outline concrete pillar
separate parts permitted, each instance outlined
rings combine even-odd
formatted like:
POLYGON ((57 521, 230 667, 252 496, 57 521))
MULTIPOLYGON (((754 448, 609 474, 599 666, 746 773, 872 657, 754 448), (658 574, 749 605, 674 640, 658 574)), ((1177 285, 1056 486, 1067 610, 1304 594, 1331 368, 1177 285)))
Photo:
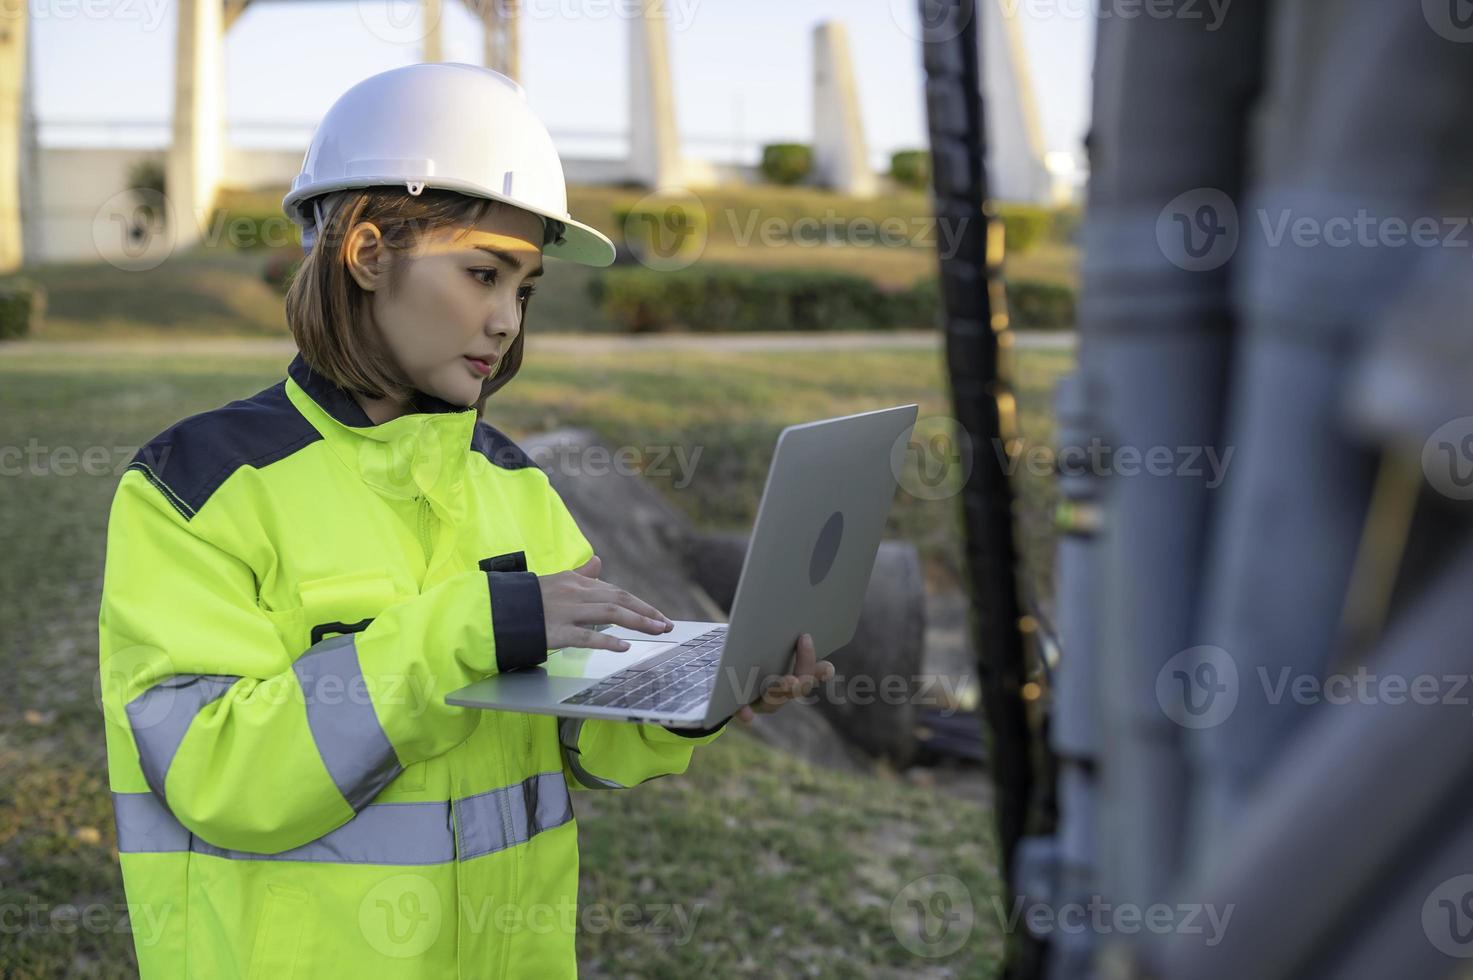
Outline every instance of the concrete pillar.
POLYGON ((421 0, 421 13, 424 32, 422 51, 422 62, 435 63, 443 61, 442 27, 442 11, 441 0, 421 0))
POLYGON ((875 196, 880 186, 868 159, 858 96, 849 49, 847 31, 841 22, 824 22, 814 29, 813 150, 814 175, 817 182, 838 192, 861 197, 875 196))
POLYGON ((183 248, 197 242, 208 225, 223 165, 224 135, 223 119, 224 75, 222 6, 218 0, 178 0, 173 135, 166 166, 166 194, 172 206, 173 248, 183 248))
POLYGON ((1053 200, 1053 179, 1046 165, 1045 153, 1029 69, 1023 45, 1018 14, 1005 14, 1002 0, 980 0, 983 74, 983 91, 986 108, 986 154, 990 192, 999 200, 1047 204, 1053 200))
POLYGON ((20 2, 0 11, 0 273, 12 272, 26 259, 24 207, 23 202, 28 188, 23 187, 27 156, 26 135, 29 66, 27 62, 28 5, 20 2))
POLYGON ((682 186, 685 177, 677 126, 669 56, 668 31, 663 11, 667 5, 643 0, 639 15, 630 18, 629 74, 631 79, 630 102, 630 146, 629 167, 632 178, 654 190, 682 186))
POLYGON ((483 24, 483 65, 521 82, 520 70, 519 20, 520 0, 466 0, 483 24))
POLYGON ((28 53, 25 58, 22 87, 21 132, 19 171, 20 212, 23 264, 34 263, 45 259, 42 214, 42 175, 37 115, 35 109, 35 58, 29 54, 30 42, 30 27, 23 40, 28 53))

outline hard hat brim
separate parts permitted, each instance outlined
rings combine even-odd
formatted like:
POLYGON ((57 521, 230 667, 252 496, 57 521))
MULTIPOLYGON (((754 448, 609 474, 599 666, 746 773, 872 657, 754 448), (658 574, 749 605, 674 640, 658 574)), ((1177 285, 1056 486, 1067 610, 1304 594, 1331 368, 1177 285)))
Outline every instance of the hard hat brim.
MULTIPOLYGON (((606 267, 614 263, 616 251, 612 240, 596 229, 565 214, 556 214, 487 190, 479 185, 447 179, 436 180, 432 178, 416 182, 428 187, 453 191, 469 196, 496 200, 542 217, 563 223, 565 227, 561 243, 551 242, 542 247, 543 255, 593 267, 606 267)), ((355 178, 321 182, 289 192, 282 201, 283 210, 295 223, 304 228, 313 222, 310 206, 311 199, 337 191, 374 186, 405 185, 404 177, 380 178, 359 176, 355 178)))

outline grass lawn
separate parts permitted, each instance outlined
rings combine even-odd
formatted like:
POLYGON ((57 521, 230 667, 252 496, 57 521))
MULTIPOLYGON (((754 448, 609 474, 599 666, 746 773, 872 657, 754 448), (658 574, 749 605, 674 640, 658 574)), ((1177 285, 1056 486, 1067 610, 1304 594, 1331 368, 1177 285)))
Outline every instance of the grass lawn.
MULTIPOLYGON (((583 863, 580 903, 681 903, 700 912, 688 943, 659 930, 581 932, 579 957, 588 976, 993 976, 1000 951, 990 814, 985 809, 889 778, 815 771, 735 730, 697 754, 689 772, 627 793, 578 795, 583 863), (975 919, 966 945, 948 957, 911 955, 898 941, 890 909, 907 882, 933 874, 954 874, 970 892, 975 919), (645 856, 652 832, 680 857, 660 862, 645 856)), ((0 356, 0 445, 49 452, 57 471, 6 475, 0 501, 0 672, 0 907, 48 911, 66 903, 112 909, 105 929, 21 928, 0 940, 0 976, 133 976, 131 938, 125 930, 96 694, 96 625, 107 506, 120 473, 136 446, 179 418, 253 393, 279 379, 289 356, 107 355, 34 349, 0 356), (64 475, 60 447, 71 447, 93 472, 64 475)), ((615 446, 678 445, 703 451, 690 487, 661 486, 672 501, 705 526, 741 526, 750 522, 776 432, 788 423, 913 400, 928 414, 945 411, 940 358, 913 350, 717 354, 675 351, 646 366, 624 355, 538 356, 533 348, 518 380, 488 405, 487 420, 515 437, 560 424, 589 426, 615 446)), ((915 500, 899 493, 889 533, 916 541, 935 569, 956 569, 956 501, 915 500)), ((1063 354, 1027 353, 1018 360, 1024 422, 1035 439, 1047 438, 1046 393, 1070 359, 1063 354)), ((1042 542, 1049 495, 1042 476, 1024 481, 1024 506, 1042 542)))

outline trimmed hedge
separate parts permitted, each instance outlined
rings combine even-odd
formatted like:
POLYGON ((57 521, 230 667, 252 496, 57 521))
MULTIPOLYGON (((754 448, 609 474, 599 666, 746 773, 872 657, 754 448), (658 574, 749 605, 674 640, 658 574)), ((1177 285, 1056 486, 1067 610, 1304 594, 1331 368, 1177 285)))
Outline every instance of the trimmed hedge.
POLYGON ((928 189, 930 182, 930 153, 923 150, 904 150, 893 153, 891 159, 891 177, 900 185, 918 190, 928 189))
POLYGON ((1070 287, 1050 282, 1024 279, 1006 281, 1006 293, 1011 324, 1014 329, 1039 330, 1073 329, 1075 322, 1075 292, 1070 287))
POLYGON ((696 332, 883 329, 934 324, 934 301, 917 308, 910 290, 886 293, 865 277, 824 270, 768 270, 709 264, 671 273, 636 267, 613 269, 590 281, 590 295, 605 315, 626 330, 636 332, 682 329, 696 332))
MULTIPOLYGON (((1027 279, 1006 279, 1005 284, 1010 326, 1019 330, 1073 330, 1075 315, 1075 293, 1070 287, 1051 282, 1027 279)), ((901 293, 892 297, 891 301, 911 304, 917 316, 924 314, 927 318, 925 326, 940 325, 940 297, 937 278, 932 277, 920 281, 901 293)))
POLYGON ((1039 206, 1018 204, 1002 204, 997 206, 998 215, 1003 221, 1005 233, 1005 247, 1008 253, 1023 254, 1030 250, 1039 242, 1050 236, 1053 224, 1053 216, 1050 210, 1039 206))
POLYGON ((781 143, 764 145, 760 169, 765 179, 772 183, 787 185, 797 184, 810 174, 812 167, 812 150, 808 145, 796 143, 781 143))
MULTIPOLYGON (((933 329, 940 323, 940 297, 936 278, 924 279, 902 290, 885 290, 866 278, 845 273, 814 269, 770 270, 708 264, 668 273, 635 266, 608 269, 588 283, 592 300, 609 319, 628 332, 683 330, 701 332, 933 329)), ((1073 326, 1073 290, 1055 284, 1023 280, 1008 283, 1008 298, 1014 326, 1021 329, 1059 329, 1073 326)))
POLYGON ((46 306, 46 293, 44 287, 29 279, 18 276, 0 279, 0 340, 24 337, 40 326, 46 306))

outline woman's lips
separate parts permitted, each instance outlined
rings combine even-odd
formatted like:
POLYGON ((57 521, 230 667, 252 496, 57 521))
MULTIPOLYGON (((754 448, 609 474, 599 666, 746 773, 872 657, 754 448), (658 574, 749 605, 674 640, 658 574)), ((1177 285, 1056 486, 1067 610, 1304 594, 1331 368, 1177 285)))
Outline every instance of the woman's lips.
POLYGON ((495 359, 488 361, 468 356, 464 357, 475 371, 483 375, 488 375, 491 373, 495 359))

